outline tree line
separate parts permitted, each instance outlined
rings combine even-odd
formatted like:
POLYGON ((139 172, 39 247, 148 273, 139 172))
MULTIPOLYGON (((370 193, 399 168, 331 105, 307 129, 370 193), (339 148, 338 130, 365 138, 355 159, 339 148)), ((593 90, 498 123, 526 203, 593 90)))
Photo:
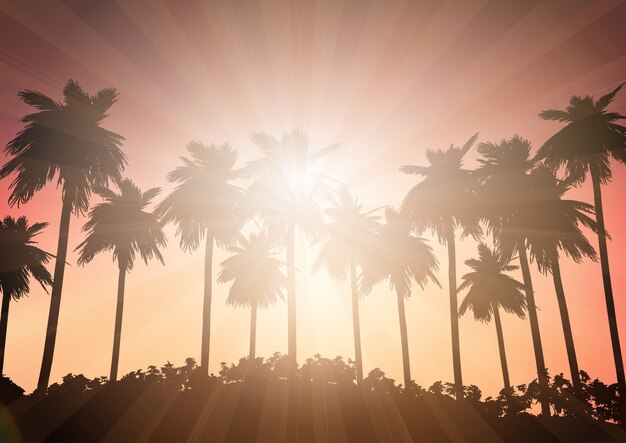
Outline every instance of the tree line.
POLYGON ((437 381, 427 388, 415 384, 404 386, 389 378, 379 369, 373 369, 357 386, 355 361, 339 357, 329 359, 316 355, 298 365, 296 378, 292 377, 288 355, 276 353, 268 358, 241 358, 237 364, 222 363, 219 373, 207 376, 190 357, 180 366, 169 363, 127 373, 117 383, 110 383, 106 376, 90 379, 81 374, 67 374, 61 381, 50 386, 45 397, 27 396, 15 385, 10 393, 8 383, 0 383, 0 397, 4 403, 10 402, 0 429, 9 441, 179 441, 198 438, 209 441, 295 441, 317 439, 332 441, 394 441, 400 437, 409 441, 448 442, 460 434, 467 442, 504 441, 592 441, 605 442, 624 441, 624 431, 608 421, 617 421, 618 401, 615 384, 609 386, 581 371, 583 400, 573 392, 572 384, 559 373, 549 378, 550 404, 555 414, 549 417, 537 416, 529 413, 540 395, 537 379, 494 396, 485 398, 477 385, 464 386, 464 401, 456 401, 454 384, 437 381))
POLYGON ((593 96, 573 96, 565 110, 546 110, 538 117, 563 123, 563 127, 533 153, 531 142, 518 135, 496 142, 479 142, 477 133, 461 146, 426 150, 426 164, 401 166, 400 172, 419 176, 397 209, 389 206, 367 211, 344 184, 320 172, 319 165, 341 147, 337 144, 313 150, 306 135, 296 129, 278 138, 260 131, 250 138, 258 149, 257 157, 240 166, 237 150, 227 144, 219 145, 190 142, 179 166, 166 176, 174 189, 152 207, 160 188, 143 190, 123 174, 128 162, 122 150, 123 137, 102 127, 107 114, 120 95, 111 87, 90 95, 71 79, 65 86, 61 102, 33 90, 20 91, 20 100, 36 109, 21 119, 25 126, 4 148, 7 160, 0 170, 0 179, 9 178, 9 206, 25 204, 53 180, 61 189, 61 217, 57 251, 54 256, 36 246, 36 238, 48 223, 30 223, 24 218, 5 217, 0 226, 0 289, 3 295, 0 322, 0 374, 3 366, 10 302, 28 294, 30 277, 52 292, 49 316, 37 392, 48 389, 54 352, 72 215, 89 214, 83 229, 85 238, 77 247, 79 265, 86 265, 99 253, 110 252, 119 269, 117 302, 110 381, 117 381, 126 278, 137 259, 164 261, 160 251, 166 244, 164 225, 174 224, 181 249, 192 252, 204 246, 204 292, 200 370, 208 375, 213 282, 230 283, 227 304, 250 308, 250 361, 256 361, 256 312, 281 300, 286 292, 288 332, 288 373, 297 374, 296 305, 296 236, 321 245, 312 270, 325 269, 332 280, 350 282, 357 384, 363 383, 359 311, 359 300, 379 284, 387 283, 397 299, 405 387, 412 386, 405 305, 415 287, 438 284, 439 260, 422 234, 429 231, 447 250, 454 382, 451 389, 458 400, 464 398, 458 318, 470 310, 477 321, 494 322, 497 334, 504 390, 511 390, 501 319, 502 311, 529 319, 539 387, 538 396, 543 415, 550 415, 549 378, 545 364, 530 266, 553 278, 574 392, 581 396, 584 389, 576 354, 560 266, 561 259, 600 261, 618 389, 626 387, 612 288, 602 203, 602 186, 612 179, 612 160, 626 164, 626 128, 618 123, 625 116, 606 110, 623 85, 596 100, 593 96), (468 236, 477 241, 477 256, 466 261, 470 271, 458 280, 456 268, 456 240, 468 236), (567 199, 566 192, 589 178, 593 184, 594 204, 567 199), (215 275, 212 265, 215 247, 231 253, 215 275), (478 167, 470 171, 463 165, 467 154, 474 148, 478 155, 478 167), (598 237, 598 252, 585 235, 589 231, 598 237), (92 193, 103 201, 90 207, 92 193), (54 258, 55 265, 52 275, 45 266, 54 258), (510 274, 520 268, 521 281, 510 274))

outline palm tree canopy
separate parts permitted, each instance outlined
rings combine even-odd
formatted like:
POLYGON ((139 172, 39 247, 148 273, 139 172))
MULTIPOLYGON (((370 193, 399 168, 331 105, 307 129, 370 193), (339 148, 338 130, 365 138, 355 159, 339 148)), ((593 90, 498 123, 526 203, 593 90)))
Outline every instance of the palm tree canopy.
POLYGON ((221 269, 218 275, 218 282, 225 283, 232 281, 227 300, 227 304, 237 306, 251 306, 255 304, 259 307, 263 308, 275 303, 279 299, 283 299, 283 293, 286 283, 286 278, 282 270, 282 264, 272 253, 273 245, 266 233, 251 233, 248 238, 241 238, 236 246, 230 248, 234 254, 221 263, 221 269))
POLYGON ((160 191, 160 188, 152 188, 146 191, 142 191, 130 179, 124 179, 119 186, 120 194, 105 188, 95 188, 94 192, 103 198, 104 202, 97 205, 90 210, 89 217, 82 230, 87 233, 85 240, 75 249, 80 251, 78 264, 83 265, 91 261, 99 253, 106 251, 113 251, 113 259, 117 261, 120 269, 132 270, 137 252, 146 264, 153 257, 163 263, 163 258, 158 248, 166 246, 166 238, 162 229, 162 225, 153 213, 146 211, 147 207, 160 191))
POLYGON ((436 234, 440 242, 445 244, 447 236, 453 234, 456 228, 462 229, 464 235, 471 235, 477 238, 480 234, 480 229, 472 202, 474 197, 476 184, 474 177, 471 172, 463 168, 463 159, 478 137, 475 133, 461 148, 451 145, 448 149, 426 150, 427 166, 419 166, 407 165, 400 168, 401 172, 423 176, 424 180, 412 188, 407 194, 402 204, 400 212, 408 217, 419 233, 429 229, 436 234))
POLYGON ((313 238, 319 231, 322 221, 319 203, 330 195, 332 186, 329 178, 317 170, 321 161, 340 147, 336 143, 316 150, 311 149, 308 137, 297 128, 284 134, 280 140, 263 132, 252 134, 252 140, 262 154, 249 162, 244 169, 246 175, 253 179, 247 191, 244 206, 250 216, 257 215, 263 220, 265 227, 281 237, 292 227, 298 226, 308 238, 313 238))
POLYGON ((551 169, 539 164, 530 157, 531 145, 529 141, 516 135, 510 139, 495 143, 480 143, 478 150, 482 157, 479 161, 481 165, 476 173, 482 181, 478 199, 483 219, 494 234, 497 244, 505 254, 514 254, 522 237, 530 250, 530 259, 536 262, 543 273, 549 270, 552 262, 558 258, 558 251, 562 251, 576 262, 580 262, 584 257, 596 259, 595 251, 580 228, 585 227, 595 232, 596 224, 593 218, 593 206, 582 202, 563 198, 570 186, 570 182, 558 180, 551 169))
POLYGON ((364 245, 372 238, 372 234, 377 226, 376 217, 363 213, 362 205, 345 189, 340 191, 332 207, 325 211, 330 220, 324 227, 324 242, 312 268, 317 271, 322 266, 326 267, 332 279, 340 282, 345 280, 349 272, 350 265, 355 266, 362 264, 365 260, 364 256, 368 251, 364 245))
POLYGON ((476 320, 487 323, 491 321, 494 310, 500 308, 521 318, 525 318, 526 304, 524 293, 524 285, 505 273, 516 270, 518 266, 510 265, 510 258, 498 250, 491 250, 485 243, 480 243, 478 247, 478 258, 466 260, 466 265, 473 271, 464 275, 462 284, 458 288, 459 292, 469 289, 459 308, 459 314, 464 315, 468 309, 472 311, 476 320))
POLYGON ((440 285, 434 273, 438 270, 438 262, 431 248, 424 239, 412 235, 412 226, 405 218, 391 208, 387 208, 385 212, 386 222, 378 226, 370 241, 363 243, 368 251, 362 266, 363 270, 361 274, 361 293, 366 294, 371 292, 372 288, 383 281, 388 280, 391 288, 395 290, 399 296, 410 297, 412 282, 417 283, 422 289, 430 280, 440 285))
POLYGON ((36 223, 30 226, 25 216, 17 219, 7 215, 0 223, 0 250, 6 251, 0 255, 0 292, 16 300, 29 293, 29 277, 31 276, 45 288, 52 285, 52 277, 45 267, 52 255, 35 246, 36 242, 32 240, 49 224, 45 223, 36 223))
POLYGON ((623 83, 615 89, 597 100, 592 96, 573 96, 568 107, 564 110, 547 110, 540 113, 540 117, 547 120, 552 120, 568 123, 565 127, 549 138, 537 152, 536 159, 543 160, 545 164, 555 170, 565 165, 567 175, 574 181, 578 182, 583 181, 591 166, 597 169, 601 184, 611 180, 610 158, 626 164, 626 127, 616 123, 626 117, 618 113, 607 112, 606 108, 613 100, 624 84, 623 83))
POLYGON ((89 205, 90 186, 107 186, 110 180, 119 181, 127 160, 120 148, 123 137, 101 127, 109 109, 118 100, 118 92, 112 88, 103 89, 94 95, 88 95, 77 82, 69 79, 63 91, 63 102, 59 103, 39 92, 28 90, 20 91, 19 96, 23 102, 36 108, 37 112, 27 115, 20 120, 27 125, 5 146, 5 152, 11 158, 0 170, 0 179, 17 173, 10 186, 12 191, 9 200, 10 205, 26 203, 51 180, 58 175, 58 185, 62 187, 63 199, 70 199, 74 213, 85 213, 89 205))
POLYGON ((532 181, 528 172, 536 165, 536 161, 530 158, 531 145, 529 141, 515 134, 511 139, 504 139, 497 143, 482 142, 476 150, 483 156, 478 160, 481 166, 475 171, 475 175, 479 180, 481 185, 476 200, 481 219, 486 223, 488 231, 492 232, 500 250, 506 255, 513 255, 528 232, 523 228, 521 220, 533 216, 533 214, 524 214, 533 203, 532 181))
POLYGON ((199 142, 190 142, 187 148, 191 158, 181 157, 183 164, 168 174, 168 182, 177 183, 176 188, 158 205, 155 212, 164 223, 174 222, 177 226, 176 235, 180 237, 180 245, 185 250, 196 250, 208 231, 220 246, 228 246, 236 240, 238 223, 235 208, 241 197, 241 190, 231 182, 240 177, 240 171, 234 168, 238 158, 238 152, 227 144, 219 146, 203 144, 199 142))
POLYGON ((479 170, 481 176, 508 180, 516 176, 522 175, 533 168, 537 162, 530 157, 531 143, 527 140, 516 134, 509 139, 502 139, 499 143, 487 142, 482 142, 477 146, 477 150, 481 157, 477 160, 481 166, 479 170))
POLYGON ((577 263, 581 262, 585 258, 589 258, 594 261, 598 258, 595 250, 580 228, 584 227, 597 234, 597 225, 594 217, 594 209, 593 205, 578 201, 563 198, 570 185, 566 182, 560 181, 548 167, 540 165, 530 172, 529 177, 531 182, 530 193, 527 203, 518 214, 510 229, 517 230, 524 230, 527 234, 527 239, 531 261, 535 261, 542 272, 551 271, 551 264, 557 259, 560 250, 577 263))

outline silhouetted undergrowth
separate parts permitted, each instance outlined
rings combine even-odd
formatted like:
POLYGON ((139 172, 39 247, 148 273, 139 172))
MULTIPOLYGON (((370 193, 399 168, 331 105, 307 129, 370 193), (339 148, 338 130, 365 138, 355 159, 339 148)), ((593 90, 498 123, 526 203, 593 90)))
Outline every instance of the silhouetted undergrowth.
POLYGON ((268 358, 242 359, 236 364, 223 363, 218 375, 205 376, 199 369, 194 359, 188 358, 181 367, 170 363, 128 373, 117 382, 109 382, 106 377, 90 379, 81 374, 67 374, 62 382, 51 385, 44 396, 37 392, 24 397, 22 389, 6 378, 1 379, 0 391, 5 406, 2 416, 2 441, 133 441, 142 439, 156 441, 181 441, 192 439, 223 441, 304 441, 321 439, 328 441, 390 441, 410 438, 416 441, 448 441, 460 436, 471 441, 501 440, 510 441, 623 441, 626 435, 622 429, 611 423, 618 418, 617 385, 608 385, 581 372, 583 391, 576 397, 571 383, 560 374, 550 378, 548 396, 554 417, 535 417, 540 394, 537 380, 502 391, 496 396, 484 398, 480 389, 473 385, 464 387, 465 401, 456 401, 454 384, 437 381, 427 389, 414 383, 405 388, 376 368, 357 387, 354 361, 340 357, 329 359, 317 355, 300 366, 295 377, 289 377, 290 368, 287 356, 277 353, 268 358))

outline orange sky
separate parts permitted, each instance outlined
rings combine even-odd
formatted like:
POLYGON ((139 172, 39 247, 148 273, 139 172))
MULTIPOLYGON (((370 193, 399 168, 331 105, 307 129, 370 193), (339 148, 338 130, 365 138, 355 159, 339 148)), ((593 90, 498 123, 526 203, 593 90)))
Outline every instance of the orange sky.
MULTIPOLYGON (((572 94, 604 94, 626 79, 625 1, 467 2, 307 1, 184 2, 148 0, 100 4, 81 2, 0 2, 0 144, 5 145, 21 127, 17 120, 30 110, 16 99, 19 89, 36 89, 58 99, 65 80, 74 78, 90 91, 113 85, 122 94, 105 126, 126 136, 127 174, 143 187, 166 186, 164 176, 177 165, 187 141, 229 142, 240 150, 242 164, 254 154, 249 133, 260 130, 277 134, 297 126, 307 132, 316 146, 340 141, 344 147, 327 165, 328 172, 348 184, 366 207, 397 205, 416 178, 399 174, 399 165, 424 163, 424 149, 461 143, 478 130, 482 141, 522 134, 537 146, 559 126, 536 118, 539 110, 564 107, 572 94)), ((169 226, 169 246, 164 252, 166 266, 138 264, 127 279, 120 373, 169 360, 180 365, 187 356, 199 358, 202 291, 202 253, 182 254, 169 226)), ((70 254, 64 287, 52 380, 69 372, 95 376, 108 374, 112 341, 117 272, 109 256, 101 256, 85 268, 76 267, 76 255, 70 254)), ((298 352, 300 360, 318 352, 326 356, 353 356, 349 288, 333 284, 323 272, 308 275, 316 250, 301 243, 299 250, 298 307, 298 352)), ((563 263, 562 268, 580 367, 608 382, 615 380, 599 265, 563 263)), ((431 285, 423 292, 416 288, 407 308, 412 375, 420 385, 452 380, 447 284, 441 289, 431 285)), ((42 354, 50 298, 38 288, 29 297, 11 306, 5 373, 29 391, 34 388, 42 354)), ((377 367, 401 380, 401 357, 396 302, 383 284, 361 303, 364 371, 377 367)), ((478 384, 489 395, 500 389, 501 379, 494 325, 477 324, 470 316, 461 320, 461 348, 464 382, 478 384)), ((616 167, 614 181, 603 189, 616 303, 623 342, 626 338, 625 274, 626 226, 622 221, 626 182, 626 167, 616 167)), ((225 307, 226 287, 217 285, 214 298, 211 370, 218 371, 220 361, 232 362, 247 353, 249 312, 225 307)), ((534 273, 546 363, 552 374, 569 371, 552 280, 534 273)), ((40 240, 46 250, 55 253, 61 197, 52 184, 23 208, 7 208, 8 180, 0 184, 0 214, 27 215, 31 221, 50 221, 50 226, 40 240)), ((513 385, 531 380, 535 373, 529 323, 505 315, 504 330, 513 385)), ((258 355, 286 350, 286 307, 282 304, 259 314, 258 355)), ((458 247, 459 277, 466 269, 462 262, 475 254, 475 244, 469 240, 458 247)), ((70 249, 80 243, 82 220, 72 219, 70 249)), ((440 281, 446 282, 446 252, 433 242, 441 262, 440 281)), ((572 196, 590 202, 590 184, 571 192, 572 196)), ((611 109, 626 114, 626 93, 620 94, 611 109)), ((218 252, 215 265, 226 256, 218 252)))

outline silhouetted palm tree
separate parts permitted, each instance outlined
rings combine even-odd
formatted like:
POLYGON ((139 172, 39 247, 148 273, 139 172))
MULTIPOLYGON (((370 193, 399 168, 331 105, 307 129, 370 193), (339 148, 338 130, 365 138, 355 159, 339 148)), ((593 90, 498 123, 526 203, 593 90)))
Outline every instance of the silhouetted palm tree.
POLYGON ((517 225, 526 232, 531 261, 535 261, 543 274, 550 272, 552 275, 559 307, 572 380, 576 392, 581 394, 581 381, 560 269, 559 250, 568 257, 579 263, 585 258, 597 260, 596 252, 581 230, 581 225, 597 233, 597 225, 593 217, 593 206, 579 201, 562 199, 569 188, 568 183, 558 180, 550 170, 544 166, 538 166, 530 173, 532 198, 525 210, 521 212, 517 225))
POLYGON ((336 203, 325 212, 331 218, 325 227, 326 238, 313 267, 317 271, 322 265, 326 267, 331 278, 338 282, 344 282, 349 275, 352 294, 352 305, 353 325, 357 382, 361 384, 363 377, 358 296, 357 267, 362 265, 366 251, 363 244, 368 241, 377 225, 375 217, 362 213, 362 205, 344 189, 339 194, 336 203))
POLYGON ((208 146, 198 142, 192 142, 186 147, 192 159, 180 157, 184 164, 168 174, 168 182, 177 183, 176 188, 158 205, 155 212, 164 223, 173 222, 177 225, 176 235, 180 237, 180 245, 183 250, 190 251, 196 250, 204 238, 205 242, 205 262, 202 336, 200 366, 208 375, 209 365, 210 337, 211 325, 212 273, 213 249, 215 244, 220 247, 225 247, 234 243, 238 236, 238 224, 234 208, 241 196, 241 190, 231 182, 241 177, 239 171, 234 168, 239 153, 227 144, 220 146, 212 145, 208 146))
POLYGON ((48 224, 44 223, 36 223, 30 226, 25 216, 17 219, 7 215, 4 220, 0 220, 0 267, 0 291, 2 295, 2 302, 0 324, 0 377, 3 373, 9 310, 11 300, 17 300, 27 295, 30 289, 29 285, 31 275, 47 291, 46 285, 52 286, 52 278, 45 266, 52 256, 48 253, 35 246, 37 242, 33 240, 48 224))
POLYGON ((387 208, 385 212, 386 223, 382 224, 377 228, 375 233, 365 245, 369 250, 363 265, 363 270, 361 276, 361 289, 364 294, 371 292, 372 288, 383 281, 388 279, 391 289, 396 291, 400 327, 405 387, 409 387, 411 380, 407 328, 404 301, 410 297, 412 282, 416 283, 423 289, 429 279, 439 285, 434 273, 438 270, 438 262, 430 247, 424 239, 411 235, 413 227, 393 209, 387 208))
POLYGON ((227 300, 228 305, 250 307, 251 311, 250 338, 250 347, 249 360, 254 363, 256 356, 256 335, 257 309, 267 307, 273 304, 278 300, 283 298, 283 292, 286 282, 286 278, 281 268, 283 264, 275 258, 272 250, 274 246, 265 233, 251 233, 247 239, 241 237, 239 244, 230 248, 234 254, 221 263, 221 269, 218 275, 218 281, 223 284, 232 281, 227 300))
POLYGON ((39 92, 25 90, 19 93, 21 100, 28 105, 35 107, 38 111, 21 118, 26 125, 7 145, 5 151, 10 158, 0 171, 0 179, 17 173, 10 186, 12 192, 9 198, 10 205, 26 203, 49 182, 57 176, 57 182, 62 188, 62 209, 50 309, 41 370, 38 382, 38 389, 44 391, 48 386, 56 338, 67 249, 70 218, 72 213, 83 214, 88 210, 91 186, 107 186, 110 180, 119 182, 126 160, 120 148, 123 137, 100 126, 110 108, 118 99, 118 92, 112 88, 103 89, 91 97, 76 82, 70 79, 63 90, 63 102, 59 103, 39 92))
POLYGON ((296 129, 288 133, 284 133, 281 140, 264 133, 253 133, 252 140, 260 150, 261 156, 249 162, 246 167, 246 172, 253 180, 248 189, 246 201, 244 205, 250 215, 259 215, 266 228, 272 237, 285 244, 286 250, 287 281, 288 333, 288 354, 292 369, 297 367, 295 255, 295 243, 296 229, 300 230, 308 239, 315 237, 322 223, 319 201, 328 195, 329 182, 327 177, 315 170, 319 162, 337 149, 340 145, 332 145, 316 150, 311 150, 308 138, 300 131, 296 129))
POLYGON ((497 144, 489 143, 481 143, 478 147, 478 152, 483 155, 478 161, 482 164, 475 173, 482 181, 479 196, 481 214, 489 229, 493 234, 499 248, 505 256, 512 257, 517 251, 525 287, 538 379, 542 391, 540 397, 543 415, 550 415, 550 408, 547 396, 548 380, 534 295, 527 252, 529 229, 524 222, 535 214, 531 212, 537 200, 533 193, 532 182, 529 172, 536 164, 530 157, 530 142, 516 135, 497 144))
POLYGON ((585 180, 587 173, 590 174, 593 187, 595 212, 598 226, 599 251, 610 332, 618 383, 624 388, 626 383, 610 274, 605 225, 602 204, 601 185, 610 181, 612 175, 610 165, 611 158, 626 164, 626 127, 618 124, 625 116, 612 112, 607 112, 606 108, 613 101, 623 84, 596 101, 592 96, 573 96, 568 107, 564 110, 546 110, 539 114, 540 118, 568 123, 565 127, 548 139, 538 151, 536 157, 555 170, 564 165, 569 180, 580 183, 585 180))
POLYGON ((402 166, 400 172, 424 176, 424 180, 412 188, 404 199, 401 210, 409 218, 418 233, 428 229, 436 234, 440 244, 448 246, 449 270, 449 290, 453 364, 456 394, 458 399, 463 398, 463 388, 460 351, 456 271, 455 231, 461 228, 463 236, 468 235, 478 238, 481 233, 475 211, 472 204, 475 188, 475 182, 471 172, 463 168, 463 159, 479 135, 475 134, 461 147, 450 146, 447 150, 426 150, 427 166, 402 166))
POLYGON ((462 277, 463 283, 458 287, 459 292, 469 289, 459 308, 459 314, 463 315, 468 309, 473 311, 475 320, 489 323, 493 315, 496 328, 504 385, 504 389, 510 389, 512 385, 510 381, 501 321, 499 312, 500 308, 521 318, 525 319, 526 301, 523 293, 524 285, 505 273, 518 269, 518 267, 510 264, 510 258, 504 255, 499 250, 491 250, 485 243, 480 243, 478 247, 478 258, 466 260, 466 265, 473 270, 462 277))
POLYGON ((117 377, 120 348, 126 274, 133 268, 136 254, 139 254, 146 264, 150 259, 155 258, 164 263, 159 248, 166 246, 166 239, 160 222, 154 214, 145 210, 160 192, 160 188, 152 188, 143 192, 130 179, 124 179, 119 185, 120 194, 103 187, 93 188, 94 192, 105 200, 90 210, 88 219, 82 230, 87 233, 86 239, 75 249, 80 251, 78 264, 83 265, 93 260, 98 253, 109 251, 113 252, 113 260, 117 261, 119 269, 118 288, 114 338, 110 378, 111 381, 116 381, 117 377))

